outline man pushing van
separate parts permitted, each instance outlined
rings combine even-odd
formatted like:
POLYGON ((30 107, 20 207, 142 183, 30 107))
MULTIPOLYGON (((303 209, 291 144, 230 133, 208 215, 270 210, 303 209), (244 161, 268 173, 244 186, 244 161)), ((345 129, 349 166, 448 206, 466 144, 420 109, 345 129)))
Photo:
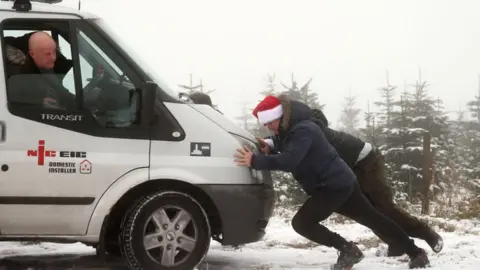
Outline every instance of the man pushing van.
POLYGON ((254 154, 247 148, 238 149, 235 155, 235 161, 237 165, 250 167, 258 170, 278 170, 291 173, 309 197, 292 219, 292 226, 297 233, 314 242, 337 249, 340 253, 337 262, 332 265, 332 269, 349 269, 355 264, 361 261, 364 256, 360 250, 354 243, 331 231, 319 223, 327 218, 334 212, 344 215, 350 218, 380 234, 386 243, 398 247, 410 257, 409 268, 424 268, 430 265, 426 252, 417 246, 397 224, 377 211, 363 195, 353 172, 328 141, 320 127, 311 120, 312 115, 311 110, 307 105, 289 99, 285 96, 268 96, 253 110, 253 115, 270 130, 278 136, 278 144, 272 152, 267 144, 262 148, 262 152, 270 154, 254 154))

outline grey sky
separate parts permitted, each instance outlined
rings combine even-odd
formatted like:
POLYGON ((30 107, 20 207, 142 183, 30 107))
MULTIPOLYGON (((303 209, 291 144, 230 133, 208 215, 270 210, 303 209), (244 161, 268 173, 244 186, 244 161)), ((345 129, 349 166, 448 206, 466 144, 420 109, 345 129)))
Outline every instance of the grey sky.
MULTIPOLYGON (((177 89, 176 84, 188 84, 189 73, 193 73, 195 82, 201 77, 207 89, 215 88, 212 98, 230 118, 240 113, 242 99, 252 103, 260 98, 257 93, 265 87, 267 72, 275 72, 278 78, 289 84, 291 71, 295 73, 300 84, 313 77, 312 88, 319 94, 321 102, 326 104, 326 114, 335 123, 339 116, 343 99, 351 89, 353 95, 358 96, 358 106, 365 111, 368 99, 372 104, 378 94, 377 89, 385 84, 385 70, 389 70, 391 83, 402 89, 404 80, 409 84, 414 83, 418 76, 418 68, 422 67, 422 77, 431 84, 430 93, 443 99, 448 110, 455 111, 477 93, 480 68, 480 17, 478 13, 480 2, 473 0, 450 1, 438 0, 407 1, 363 0, 308 0, 247 0, 239 1, 217 0, 82 0, 82 8, 102 16, 124 36, 127 43, 138 50, 163 76, 163 80, 177 89)), ((64 0, 64 5, 76 6, 77 0, 64 0)))

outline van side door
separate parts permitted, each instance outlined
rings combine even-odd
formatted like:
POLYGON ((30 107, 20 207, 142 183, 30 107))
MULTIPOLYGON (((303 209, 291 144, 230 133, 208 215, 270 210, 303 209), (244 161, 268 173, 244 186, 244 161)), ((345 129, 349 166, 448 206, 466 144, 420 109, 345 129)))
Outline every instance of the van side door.
POLYGON ((136 170, 149 171, 149 132, 140 109, 143 101, 139 92, 145 85, 144 79, 100 32, 84 20, 73 15, 28 12, 19 13, 3 11, 1 16, 2 61, 0 80, 0 122, 3 130, 0 139, 0 218, 1 235, 84 235, 94 208, 102 194, 118 179, 124 175, 136 170), (29 49, 28 35, 36 31, 42 31, 50 36, 57 45, 56 59, 53 68, 48 68, 48 49, 29 49))

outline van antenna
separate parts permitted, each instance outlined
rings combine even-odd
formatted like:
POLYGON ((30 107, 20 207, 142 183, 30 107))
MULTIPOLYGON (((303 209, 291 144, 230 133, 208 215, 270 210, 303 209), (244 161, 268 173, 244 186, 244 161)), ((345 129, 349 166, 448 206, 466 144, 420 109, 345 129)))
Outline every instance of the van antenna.
POLYGON ((78 5, 78 9, 80 12, 81 6, 81 0, 79 0, 78 5))

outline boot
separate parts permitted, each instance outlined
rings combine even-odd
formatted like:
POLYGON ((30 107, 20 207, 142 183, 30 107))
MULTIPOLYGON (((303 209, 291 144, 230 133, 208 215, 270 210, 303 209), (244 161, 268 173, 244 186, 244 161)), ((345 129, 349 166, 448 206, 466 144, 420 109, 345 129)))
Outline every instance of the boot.
POLYGON ((443 238, 437 233, 431 229, 429 235, 426 240, 426 241, 431 248, 435 253, 439 253, 443 248, 444 242, 443 243, 443 238))
POLYGON ((427 255, 425 251, 426 250, 420 249, 420 252, 414 257, 410 257, 409 268, 410 269, 423 268, 430 267, 430 263, 427 255))
POLYGON ((355 264, 360 262, 364 257, 363 253, 360 250, 355 243, 351 242, 349 242, 340 250, 339 251, 339 256, 336 263, 331 266, 331 270, 350 270, 353 266, 355 264))

